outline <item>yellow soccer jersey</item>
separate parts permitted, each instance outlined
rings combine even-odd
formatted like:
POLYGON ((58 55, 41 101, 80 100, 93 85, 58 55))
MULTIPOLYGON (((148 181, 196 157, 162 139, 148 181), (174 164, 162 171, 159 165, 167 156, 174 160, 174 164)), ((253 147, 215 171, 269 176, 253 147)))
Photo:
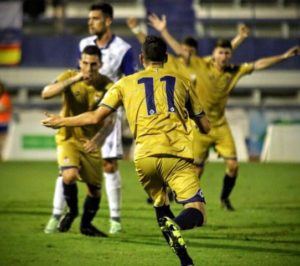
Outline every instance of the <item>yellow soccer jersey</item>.
MULTIPOLYGON (((112 84, 111 80, 104 76, 99 74, 98 78, 91 84, 87 84, 83 81, 76 82, 65 90, 63 94, 63 106, 60 115, 64 117, 75 116, 84 112, 89 111, 95 110, 102 99, 105 93, 112 84)), ((85 126, 83 127, 76 127, 66 128, 64 127, 59 129, 56 135, 56 142, 66 140, 72 137, 78 139, 83 137, 92 138, 97 132, 100 129, 99 126, 85 126)), ((65 80, 70 78, 78 73, 76 70, 69 70, 62 73, 57 79, 57 81, 65 80)))
POLYGON ((170 71, 163 68, 149 67, 147 69, 123 78, 112 87, 105 96, 101 103, 114 109, 123 104, 130 127, 136 142, 135 159, 164 154, 171 156, 193 159, 192 143, 193 137, 192 129, 186 105, 189 101, 191 107, 189 111, 196 115, 201 113, 202 109, 191 83, 188 79, 176 72, 170 71))
POLYGON ((197 77, 196 84, 197 90, 200 94, 200 101, 212 126, 216 126, 224 124, 226 122, 225 113, 225 108, 229 95, 231 91, 235 86, 240 78, 244 75, 249 74, 253 71, 254 65, 246 63, 239 65, 230 65, 222 72, 221 72, 213 66, 212 58, 208 57, 200 58, 202 57, 192 56, 191 60, 191 64, 194 68, 198 69, 197 73, 197 77))

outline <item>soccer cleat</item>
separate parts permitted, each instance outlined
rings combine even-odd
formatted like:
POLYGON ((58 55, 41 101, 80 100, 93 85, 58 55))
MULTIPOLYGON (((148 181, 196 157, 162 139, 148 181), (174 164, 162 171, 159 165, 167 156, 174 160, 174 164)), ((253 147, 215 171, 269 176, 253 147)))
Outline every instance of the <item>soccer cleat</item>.
POLYGON ((232 205, 229 199, 227 198, 228 199, 223 199, 221 200, 221 204, 222 208, 227 210, 230 211, 235 211, 235 210, 232 205))
POLYGON ((59 221, 59 217, 57 216, 51 216, 51 217, 48 222, 44 230, 44 233, 48 234, 57 232, 58 228, 59 221))
POLYGON ((112 234, 116 234, 122 231, 122 228, 121 223, 113 220, 110 220, 110 228, 109 233, 112 234))
POLYGON ((109 236, 105 233, 99 230, 94 226, 91 224, 87 225, 89 226, 83 227, 81 225, 80 231, 82 234, 93 237, 107 237, 109 236))
POLYGON ((174 252, 178 255, 184 250, 186 249, 186 245, 184 240, 181 234, 180 230, 174 221, 168 217, 164 216, 163 218, 160 218, 159 223, 160 228, 167 240, 169 245, 174 252))
POLYGON ((68 212, 61 220, 58 227, 58 231, 62 232, 66 232, 70 229, 73 222, 77 215, 71 214, 73 213, 68 212))

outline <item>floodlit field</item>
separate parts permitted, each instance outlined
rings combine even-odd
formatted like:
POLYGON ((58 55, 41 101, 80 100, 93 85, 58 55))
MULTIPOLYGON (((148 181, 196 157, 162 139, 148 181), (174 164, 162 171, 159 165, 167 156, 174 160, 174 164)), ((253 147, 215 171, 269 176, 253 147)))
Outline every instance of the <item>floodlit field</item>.
MULTIPOLYGON (((138 183, 132 162, 121 162, 121 169, 123 180, 123 207, 122 214, 124 230, 122 234, 105 239, 101 238, 90 238, 79 234, 79 218, 76 219, 70 232, 47 235, 42 232, 51 212, 52 197, 57 167, 55 162, 9 162, 0 164, 0 266, 22 265, 27 266, 53 265, 58 266, 109 266, 122 265, 130 266, 137 265, 154 266, 158 265, 169 266, 179 265, 178 260, 166 244, 157 227, 153 209, 145 203, 146 196, 138 183)), ((210 163, 207 168, 202 180, 202 186, 207 199, 208 222, 205 227, 183 233, 188 245, 190 253, 196 265, 224 265, 232 266, 236 265, 257 266, 261 265, 286 266, 300 265, 300 164, 260 164, 254 163, 242 164, 236 188, 232 196, 232 202, 238 211, 232 213, 220 209, 218 198, 222 183, 223 165, 210 163)), ((104 194, 99 214, 93 223, 104 231, 108 231, 108 214, 106 198, 104 194)), ((79 184, 82 207, 85 189, 83 184, 79 184)), ((179 212, 180 206, 173 204, 175 212, 179 212)))

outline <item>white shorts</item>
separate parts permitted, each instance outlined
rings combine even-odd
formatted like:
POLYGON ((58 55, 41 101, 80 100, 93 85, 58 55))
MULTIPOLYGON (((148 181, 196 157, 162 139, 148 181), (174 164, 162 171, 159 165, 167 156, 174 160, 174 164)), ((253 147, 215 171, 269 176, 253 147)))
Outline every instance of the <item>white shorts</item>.
POLYGON ((104 159, 120 159, 123 157, 122 136, 122 118, 123 112, 122 108, 118 108, 117 111, 116 119, 114 127, 112 131, 107 137, 104 142, 103 146, 101 147, 102 157, 104 159))

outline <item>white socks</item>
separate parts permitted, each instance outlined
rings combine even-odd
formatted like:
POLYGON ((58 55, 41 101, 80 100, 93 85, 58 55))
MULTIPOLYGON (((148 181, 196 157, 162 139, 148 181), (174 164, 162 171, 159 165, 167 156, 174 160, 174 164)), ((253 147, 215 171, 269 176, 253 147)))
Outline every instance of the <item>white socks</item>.
POLYGON ((64 195, 63 182, 63 178, 62 176, 58 176, 56 180, 55 191, 54 190, 53 205, 53 209, 52 214, 56 216, 60 216, 63 214, 66 202, 65 203, 64 195))
POLYGON ((106 193, 109 207, 110 211, 110 217, 119 219, 120 218, 121 198, 121 177, 119 171, 114 172, 116 173, 104 173, 105 181, 106 193))

